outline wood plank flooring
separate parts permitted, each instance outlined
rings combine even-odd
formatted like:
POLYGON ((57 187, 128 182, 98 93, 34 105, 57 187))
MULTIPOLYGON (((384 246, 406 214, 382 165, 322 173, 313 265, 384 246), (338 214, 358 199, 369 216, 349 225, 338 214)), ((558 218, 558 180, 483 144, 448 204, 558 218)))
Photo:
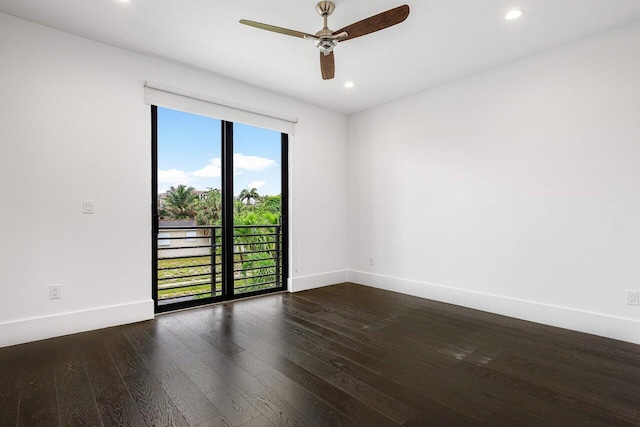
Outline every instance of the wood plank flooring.
POLYGON ((279 294, 163 315, 151 321, 0 349, 0 426, 257 426, 458 426, 491 425, 502 426, 591 425, 640 426, 640 346, 351 284, 343 284, 294 294, 279 294))

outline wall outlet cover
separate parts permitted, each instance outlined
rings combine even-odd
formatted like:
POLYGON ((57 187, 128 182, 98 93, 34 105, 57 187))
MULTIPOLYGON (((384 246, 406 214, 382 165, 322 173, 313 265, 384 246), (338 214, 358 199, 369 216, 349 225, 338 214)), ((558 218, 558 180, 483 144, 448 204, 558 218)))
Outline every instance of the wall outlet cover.
POLYGON ((627 290, 626 293, 626 304, 629 305, 633 305, 637 306, 640 304, 639 297, 639 292, 637 291, 633 291, 627 290))
POLYGON ((57 299, 61 298, 61 289, 62 285, 57 284, 55 285, 50 285, 50 299, 57 299))

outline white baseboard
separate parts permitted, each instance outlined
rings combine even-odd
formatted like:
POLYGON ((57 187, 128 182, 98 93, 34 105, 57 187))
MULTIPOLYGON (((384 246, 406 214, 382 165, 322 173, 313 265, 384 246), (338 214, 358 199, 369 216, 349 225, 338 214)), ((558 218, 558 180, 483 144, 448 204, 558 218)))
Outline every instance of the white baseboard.
POLYGON ((297 292, 346 282, 348 281, 348 270, 341 270, 332 272, 306 276, 290 278, 288 289, 291 292, 297 292))
MULTIPOLYGON (((345 282, 349 282, 471 308, 520 319, 633 343, 640 344, 640 321, 527 301, 415 281, 351 270, 338 271, 289 279, 289 292, 297 292, 345 282)), ((153 299, 140 302, 15 321, 0 324, 0 348, 7 346, 152 319, 154 315, 153 299)))
POLYGON ((538 323, 596 335, 633 343, 640 344, 640 321, 596 313, 499 296, 392 277, 350 270, 348 276, 349 282, 457 305, 538 323))
POLYGON ((8 346, 81 332, 152 319, 154 315, 154 300, 148 300, 140 302, 99 308, 28 319, 19 320, 0 324, 0 347, 8 346))

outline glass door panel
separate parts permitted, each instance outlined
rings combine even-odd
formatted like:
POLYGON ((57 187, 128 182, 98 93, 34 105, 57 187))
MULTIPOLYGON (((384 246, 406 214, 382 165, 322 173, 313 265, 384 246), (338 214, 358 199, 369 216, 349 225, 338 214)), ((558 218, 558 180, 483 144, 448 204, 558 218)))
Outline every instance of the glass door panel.
POLYGON ((283 257, 282 226, 283 211, 282 206, 282 140, 281 133, 273 131, 235 123, 234 128, 233 162, 234 168, 233 178, 234 182, 234 232, 233 236, 234 258, 234 295, 283 287, 282 261, 283 257))
POLYGON ((221 295, 221 259, 220 255, 221 239, 221 150, 220 137, 221 121, 210 118, 163 108, 157 108, 157 223, 158 228, 157 247, 157 306, 180 304, 221 295))

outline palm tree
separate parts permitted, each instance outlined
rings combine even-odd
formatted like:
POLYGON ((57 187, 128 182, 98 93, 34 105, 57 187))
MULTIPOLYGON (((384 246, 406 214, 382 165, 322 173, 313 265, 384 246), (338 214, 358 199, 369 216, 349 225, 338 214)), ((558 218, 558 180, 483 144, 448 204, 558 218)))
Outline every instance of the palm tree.
POLYGON ((172 186, 168 191, 164 199, 163 207, 168 217, 174 219, 191 219, 196 217, 196 210, 197 198, 194 192, 195 191, 193 187, 187 187, 184 185, 180 185, 176 188, 172 186))
POLYGON ((238 196, 238 200, 242 201, 243 203, 246 199, 246 204, 249 205, 255 205, 256 201, 260 199, 260 196, 256 188, 251 188, 253 189, 243 189, 238 196))

